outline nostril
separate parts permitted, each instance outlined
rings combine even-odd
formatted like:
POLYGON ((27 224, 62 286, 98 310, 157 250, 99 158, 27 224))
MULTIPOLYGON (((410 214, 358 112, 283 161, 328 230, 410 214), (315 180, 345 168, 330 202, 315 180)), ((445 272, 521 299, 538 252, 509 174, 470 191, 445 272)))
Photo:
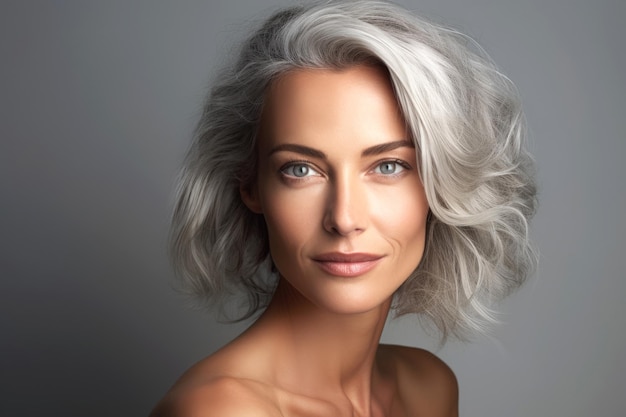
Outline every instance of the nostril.
POLYGON ((344 236, 359 233, 365 229, 364 223, 360 221, 357 221, 354 217, 350 216, 345 216, 339 217, 335 215, 330 215, 326 217, 324 228, 328 231, 333 234, 344 236))
POLYGON ((361 232, 367 227, 367 213, 366 206, 358 178, 347 175, 340 178, 335 178, 329 191, 327 203, 327 209, 324 218, 324 227, 327 232, 337 235, 345 236, 361 232))

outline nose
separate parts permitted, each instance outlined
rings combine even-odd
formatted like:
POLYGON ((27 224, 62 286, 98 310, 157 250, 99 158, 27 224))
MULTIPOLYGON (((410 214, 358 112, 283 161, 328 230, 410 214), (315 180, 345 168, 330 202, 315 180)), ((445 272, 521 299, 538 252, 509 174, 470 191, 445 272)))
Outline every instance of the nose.
POLYGON ((368 224, 366 195, 363 186, 358 179, 352 179, 346 176, 331 182, 329 189, 329 193, 328 200, 323 222, 324 229, 330 233, 347 237, 360 234, 366 229, 368 224))

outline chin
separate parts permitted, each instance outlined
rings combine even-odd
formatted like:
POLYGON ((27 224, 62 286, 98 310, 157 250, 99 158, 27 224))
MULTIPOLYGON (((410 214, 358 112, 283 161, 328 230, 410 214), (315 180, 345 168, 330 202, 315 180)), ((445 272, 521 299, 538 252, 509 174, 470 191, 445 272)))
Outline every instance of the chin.
POLYGON ((378 310, 382 308, 388 309, 391 303, 393 292, 389 293, 386 297, 383 294, 388 291, 379 290, 375 291, 359 291, 353 287, 337 291, 333 291, 332 294, 317 294, 311 297, 304 295, 310 301, 319 308, 334 314, 344 315, 363 314, 378 310))

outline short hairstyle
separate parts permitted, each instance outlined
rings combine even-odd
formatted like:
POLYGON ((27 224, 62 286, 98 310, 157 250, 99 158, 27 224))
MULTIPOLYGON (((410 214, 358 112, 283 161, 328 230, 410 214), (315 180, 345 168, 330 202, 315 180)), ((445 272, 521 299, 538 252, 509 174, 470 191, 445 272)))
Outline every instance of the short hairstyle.
POLYGON ((177 273, 188 292, 209 299, 212 305, 223 305, 223 295, 246 294, 246 318, 264 308, 277 283, 270 256, 266 228, 262 215, 252 213, 240 199, 240 185, 254 182, 257 163, 256 138, 265 96, 269 85, 280 76, 297 69, 342 69, 369 63, 385 66, 416 150, 420 174, 430 207, 425 250, 419 266, 394 295, 393 309, 397 315, 415 313, 427 318, 441 331, 442 340, 451 335, 462 339, 495 320, 490 305, 523 283, 537 261, 529 239, 528 221, 537 208, 533 160, 525 148, 525 121, 516 89, 475 42, 456 31, 419 18, 396 5, 379 1, 358 1, 318 1, 277 11, 243 43, 239 57, 218 76, 206 102, 181 174, 171 233, 171 252, 177 273))

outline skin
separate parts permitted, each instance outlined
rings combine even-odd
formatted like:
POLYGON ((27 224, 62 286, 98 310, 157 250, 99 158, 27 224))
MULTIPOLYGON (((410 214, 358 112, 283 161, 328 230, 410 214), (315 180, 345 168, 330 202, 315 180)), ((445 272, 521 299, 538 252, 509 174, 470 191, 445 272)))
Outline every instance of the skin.
POLYGON ((378 344, 394 293, 419 264, 424 248, 428 205, 418 172, 416 157, 385 70, 370 66, 359 66, 340 71, 326 70, 301 70, 288 73, 273 83, 268 92, 259 133, 259 168, 256 184, 241 189, 242 200, 253 211, 264 216, 268 230, 271 255, 280 274, 279 285, 268 308, 251 327, 231 343, 189 369, 155 409, 152 416, 208 417, 249 416, 457 416, 457 381, 447 365, 425 350, 378 344))

